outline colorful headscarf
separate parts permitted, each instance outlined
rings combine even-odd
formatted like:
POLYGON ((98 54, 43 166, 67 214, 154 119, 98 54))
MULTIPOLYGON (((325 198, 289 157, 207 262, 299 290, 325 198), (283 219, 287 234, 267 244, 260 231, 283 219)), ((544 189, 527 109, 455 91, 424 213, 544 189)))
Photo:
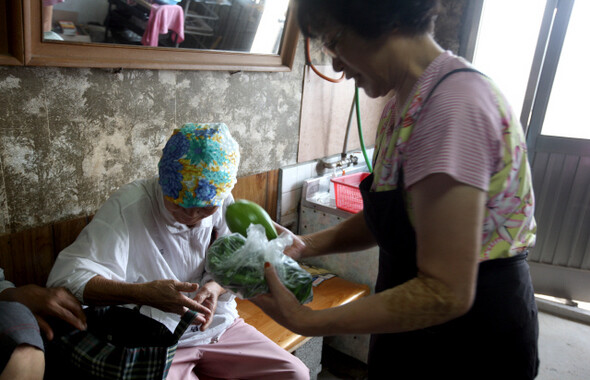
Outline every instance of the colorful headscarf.
POLYGON ((213 206, 221 206, 224 200, 230 193, 236 182, 236 177, 240 158, 239 147, 237 143, 232 137, 227 126, 223 123, 198 124, 188 123, 180 129, 175 129, 165 146, 159 164, 159 181, 166 199, 185 208, 213 206))

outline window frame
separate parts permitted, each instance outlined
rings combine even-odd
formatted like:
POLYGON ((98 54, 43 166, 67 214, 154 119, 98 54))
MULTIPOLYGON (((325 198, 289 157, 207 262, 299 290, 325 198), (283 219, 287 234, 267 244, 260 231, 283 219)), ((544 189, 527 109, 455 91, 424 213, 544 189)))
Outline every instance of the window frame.
MULTIPOLYGON (((523 102, 520 120, 526 135, 530 152, 534 148, 540 135, 556 72, 572 9, 575 0, 546 0, 545 10, 542 19, 531 68, 523 102)), ((458 53, 469 61, 473 60, 483 7, 485 0, 469 1, 461 47, 458 53)))

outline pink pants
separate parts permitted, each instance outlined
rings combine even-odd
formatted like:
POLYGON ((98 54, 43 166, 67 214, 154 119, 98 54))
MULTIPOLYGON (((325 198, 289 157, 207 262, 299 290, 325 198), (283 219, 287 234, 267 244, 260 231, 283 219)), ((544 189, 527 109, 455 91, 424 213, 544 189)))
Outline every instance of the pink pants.
POLYGON ((217 343, 206 344, 195 347, 178 348, 168 375, 167 380, 204 379, 261 379, 278 380, 289 379, 298 380, 310 378, 309 369, 296 357, 280 347, 242 319, 238 318, 224 333, 217 343))

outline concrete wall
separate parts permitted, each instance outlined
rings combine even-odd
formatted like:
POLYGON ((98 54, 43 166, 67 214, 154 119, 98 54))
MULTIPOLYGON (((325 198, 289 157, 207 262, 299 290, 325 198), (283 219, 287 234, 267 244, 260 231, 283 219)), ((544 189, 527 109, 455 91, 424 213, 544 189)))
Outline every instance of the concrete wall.
MULTIPOLYGON (((162 147, 174 128, 186 122, 225 122, 243 148, 239 176, 258 173, 296 163, 299 140, 299 121, 304 60, 300 42, 293 71, 286 73, 268 73, 187 71, 121 70, 21 67, 0 67, 0 233, 13 232, 59 220, 94 213, 115 189, 131 180, 157 175, 156 167, 162 147)), ((467 0, 449 0, 444 2, 445 13, 438 19, 437 36, 443 46, 457 52, 462 11, 467 0)))
POLYGON ((303 64, 302 57, 298 57, 293 71, 288 73, 247 73, 135 70, 118 71, 94 69, 0 67, 0 232, 12 232, 53 221, 94 212, 116 188, 134 179, 154 176, 161 150, 173 129, 187 122, 225 122, 241 146, 242 158, 239 176, 267 171, 296 161, 303 64))

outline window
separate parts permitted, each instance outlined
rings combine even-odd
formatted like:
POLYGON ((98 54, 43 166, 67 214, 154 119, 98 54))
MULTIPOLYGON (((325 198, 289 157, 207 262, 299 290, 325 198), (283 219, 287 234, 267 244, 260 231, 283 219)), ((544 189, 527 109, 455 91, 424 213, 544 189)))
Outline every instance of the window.
POLYGON ((534 55, 537 40, 545 6, 544 2, 537 0, 489 0, 484 2, 473 62, 478 69, 493 79, 504 93, 516 114, 520 115, 534 55))
POLYGON ((540 134, 565 137, 590 139, 590 97, 586 94, 590 88, 590 75, 588 75, 588 61, 590 57, 587 46, 590 35, 590 24, 587 20, 590 16, 590 0, 578 0, 574 4, 553 84, 542 129, 540 134))
POLYGON ((581 139, 590 139, 590 120, 586 111, 590 106, 585 94, 590 86, 590 76, 585 74, 590 55, 585 47, 590 33, 590 0, 544 0, 483 0, 473 57, 474 65, 492 78, 504 92, 514 111, 519 115, 525 128, 536 121, 541 124, 538 129, 542 135, 581 139))

